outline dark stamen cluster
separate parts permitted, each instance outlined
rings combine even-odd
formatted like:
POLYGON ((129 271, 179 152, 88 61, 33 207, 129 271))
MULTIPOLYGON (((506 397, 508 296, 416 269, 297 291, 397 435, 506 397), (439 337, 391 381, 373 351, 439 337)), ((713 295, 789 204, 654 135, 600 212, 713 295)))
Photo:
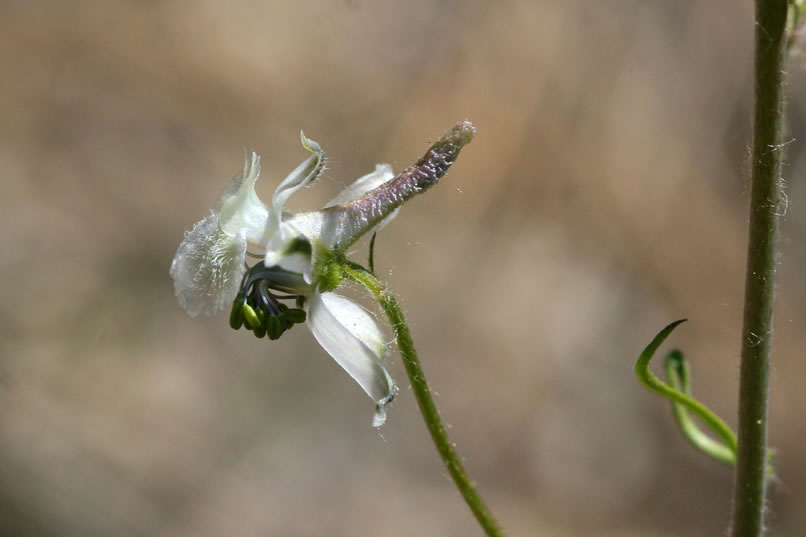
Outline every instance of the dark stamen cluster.
POLYGON ((237 330, 244 326, 255 333, 256 337, 261 338, 267 335, 272 340, 278 339, 285 331, 306 320, 306 312, 299 308, 289 308, 279 300, 296 300, 299 306, 304 298, 296 295, 274 295, 270 289, 285 289, 283 282, 283 272, 276 268, 266 268, 263 262, 259 262, 248 271, 243 280, 240 291, 233 304, 230 317, 230 324, 232 328, 237 330))

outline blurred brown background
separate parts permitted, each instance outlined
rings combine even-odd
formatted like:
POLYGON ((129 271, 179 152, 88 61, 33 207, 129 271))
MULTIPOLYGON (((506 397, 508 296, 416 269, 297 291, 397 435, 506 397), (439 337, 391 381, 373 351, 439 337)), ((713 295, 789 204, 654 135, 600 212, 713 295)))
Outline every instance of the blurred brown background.
MULTIPOLYGON (((420 353, 455 441, 495 513, 513 536, 693 536, 725 534, 732 496, 732 472, 694 451, 679 437, 666 404, 637 385, 631 370, 636 354, 665 323, 684 316, 691 320, 671 338, 692 360, 696 393, 735 425, 747 199, 753 21, 751 2, 670 1, 344 2, 189 1, 63 2, 4 0, 0 5, 0 170, 2 177, 0 365, 0 534, 12 536, 464 536, 481 534, 449 481, 427 436, 397 355, 390 368, 403 389, 381 434, 370 427, 371 402, 301 327, 274 343, 228 329, 226 317, 189 319, 176 304, 167 268, 184 231, 208 212, 219 192, 241 165, 244 146, 263 155, 263 197, 305 156, 297 141, 300 127, 329 152, 329 168, 319 185, 292 199, 292 209, 313 209, 381 161, 402 169, 418 158, 434 138, 467 116, 480 132, 439 187, 407 205, 398 219, 378 236, 377 263, 405 304, 420 353)), ((785 173, 791 205, 783 220, 770 442, 779 450, 778 475, 771 498, 770 536, 803 535, 806 476, 804 372, 806 232, 804 172, 804 58, 792 59, 789 112, 792 136, 785 173)))

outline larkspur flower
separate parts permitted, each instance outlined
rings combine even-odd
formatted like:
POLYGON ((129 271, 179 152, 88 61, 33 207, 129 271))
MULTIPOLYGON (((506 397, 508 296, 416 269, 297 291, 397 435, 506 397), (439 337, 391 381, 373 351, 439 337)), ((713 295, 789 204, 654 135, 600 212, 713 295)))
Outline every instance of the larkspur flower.
POLYGON ((376 403, 373 426, 381 426, 386 419, 385 406, 394 398, 397 388, 383 364, 387 348, 383 335, 371 314, 352 301, 333 292, 341 277, 330 268, 343 258, 346 249, 364 235, 385 225, 395 216, 403 203, 437 183, 476 132, 469 120, 458 124, 435 143, 419 161, 396 176, 388 164, 379 164, 374 171, 358 179, 318 211, 293 214, 283 209, 292 193, 316 181, 324 166, 324 153, 318 144, 301 134, 302 146, 312 154, 286 177, 275 190, 270 207, 261 201, 253 188, 260 174, 260 157, 247 150, 244 168, 220 195, 212 212, 187 232, 176 253, 170 270, 179 304, 193 317, 201 313, 212 315, 231 306, 230 322, 233 328, 245 326, 260 337, 278 338, 295 324, 305 322, 318 342, 376 403), (263 259, 250 267, 246 263, 248 254, 263 259), (295 300, 298 307, 289 308, 283 300, 295 300))

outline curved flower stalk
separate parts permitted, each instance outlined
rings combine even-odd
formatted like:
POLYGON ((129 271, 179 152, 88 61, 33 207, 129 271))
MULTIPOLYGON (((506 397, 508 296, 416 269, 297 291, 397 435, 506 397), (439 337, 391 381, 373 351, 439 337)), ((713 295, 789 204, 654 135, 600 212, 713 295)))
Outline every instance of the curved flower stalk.
POLYGON ((687 320, 682 319, 669 324, 660 331, 641 353, 635 363, 634 370, 637 378, 644 387, 672 401, 677 422, 686 438, 696 447, 707 455, 728 464, 735 464, 735 457, 737 450, 737 440, 735 434, 719 416, 691 395, 690 382, 686 363, 681 352, 677 350, 672 351, 667 357, 665 366, 671 385, 663 382, 650 371, 649 364, 656 351, 677 326, 687 320), (715 433, 720 441, 713 440, 699 429, 689 416, 689 412, 695 415, 715 433))
POLYGON ((269 206, 259 199, 253 188, 260 174, 260 159, 253 151, 247 151, 244 168, 220 195, 212 212, 187 232, 176 253, 170 270, 179 304, 192 316, 200 314, 213 315, 231 305, 230 323, 233 328, 247 327, 258 337, 276 339, 296 324, 305 322, 319 343, 375 402, 374 426, 381 426, 386 420, 385 406, 394 398, 397 388, 383 365, 386 349, 382 332, 371 315, 357 304, 333 292, 340 283, 345 250, 365 234, 386 225, 395 216, 403 203, 437 183, 476 132, 471 122, 465 121, 458 124, 434 144, 420 160, 396 176, 388 164, 379 164, 374 171, 358 179, 320 210, 295 214, 285 211, 286 201, 298 190, 313 183, 323 170, 325 159, 320 145, 301 134, 302 145, 311 154, 278 185, 269 206), (263 252, 262 260, 249 267, 246 261, 248 252, 255 257, 254 251, 263 252), (285 300, 295 301, 297 307, 286 306, 285 300))

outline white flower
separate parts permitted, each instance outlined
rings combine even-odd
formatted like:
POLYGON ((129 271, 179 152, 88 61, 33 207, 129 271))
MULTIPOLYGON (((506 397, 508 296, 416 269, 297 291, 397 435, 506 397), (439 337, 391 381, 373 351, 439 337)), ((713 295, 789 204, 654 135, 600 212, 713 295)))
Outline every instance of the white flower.
POLYGON ((302 144, 312 154, 283 180, 274 193, 271 207, 266 206, 257 196, 254 187, 260 173, 260 157, 253 151, 246 151, 244 170, 235 176, 219 197, 212 213, 194 226, 181 243, 172 263, 170 274, 174 280, 175 293, 180 304, 192 317, 202 313, 212 315, 230 306, 237 293, 246 269, 247 247, 253 247, 262 250, 280 228, 284 205, 291 194, 316 179, 324 164, 324 155, 319 145, 301 134, 302 144))
POLYGON ((452 164, 461 149, 475 134, 474 126, 465 120, 442 138, 414 165, 395 177, 389 164, 379 164, 373 172, 355 181, 319 211, 293 214, 284 211, 284 205, 293 193, 316 180, 324 166, 324 153, 317 143, 301 135, 303 147, 312 154, 284 179, 275 190, 270 207, 260 200, 253 189, 260 172, 259 156, 247 150, 244 170, 236 176, 220 196, 211 214, 196 224, 180 244, 170 270, 179 304, 192 316, 203 313, 210 316, 232 305, 230 321, 234 329, 244 325, 260 337, 268 334, 273 340, 297 323, 306 322, 317 341, 376 403, 373 426, 381 426, 385 420, 385 406, 393 399, 397 388, 383 365, 386 349, 383 334, 371 314, 350 300, 332 292, 333 283, 327 275, 328 264, 343 255, 344 250, 369 231, 382 227, 395 216, 404 202, 436 183, 452 164), (263 260, 249 268, 246 263, 247 253, 264 251, 263 260), (290 308, 280 301, 294 299, 306 309, 290 308), (279 291, 290 295, 276 295, 271 291, 279 291))

